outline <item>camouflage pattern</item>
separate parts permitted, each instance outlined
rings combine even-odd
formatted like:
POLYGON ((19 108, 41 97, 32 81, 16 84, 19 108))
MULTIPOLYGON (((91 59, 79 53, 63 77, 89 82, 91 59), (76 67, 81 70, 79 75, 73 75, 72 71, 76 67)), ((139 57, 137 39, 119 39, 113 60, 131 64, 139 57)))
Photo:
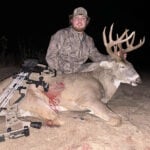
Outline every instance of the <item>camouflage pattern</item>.
MULTIPOLYGON (((65 74, 71 73, 78 72, 82 70, 82 68, 85 68, 84 65, 88 58, 94 62, 98 62, 107 59, 107 55, 105 55, 101 54, 95 46, 93 39, 84 32, 82 33, 80 33, 76 32, 70 25, 70 27, 62 29, 58 31, 53 35, 52 34, 51 38, 47 52, 46 56, 46 60, 48 64, 51 69, 55 69, 58 71, 56 72, 60 74, 67 73, 65 74)), ((86 67, 90 66, 91 65, 86 65, 86 67)))
POLYGON ((73 17, 78 15, 82 15, 86 17, 88 17, 87 10, 86 9, 82 7, 77 7, 79 8, 74 9, 73 13, 73 17))

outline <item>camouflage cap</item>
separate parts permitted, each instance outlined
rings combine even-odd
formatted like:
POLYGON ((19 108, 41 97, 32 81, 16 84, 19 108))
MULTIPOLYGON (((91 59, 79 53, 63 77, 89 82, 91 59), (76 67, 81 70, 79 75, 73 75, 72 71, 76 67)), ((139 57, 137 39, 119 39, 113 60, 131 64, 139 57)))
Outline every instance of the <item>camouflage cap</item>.
MULTIPOLYGON (((73 12, 73 14, 69 15, 69 21, 72 21, 71 20, 74 16, 81 15, 85 16, 87 19, 87 25, 90 21, 90 17, 89 17, 86 9, 82 7, 77 7, 79 8, 75 8, 73 12)), ((70 22, 70 23, 71 23, 72 22, 70 22)))
POLYGON ((86 9, 82 7, 77 7, 79 8, 75 8, 73 12, 73 16, 82 15, 86 17, 88 17, 88 14, 86 9))

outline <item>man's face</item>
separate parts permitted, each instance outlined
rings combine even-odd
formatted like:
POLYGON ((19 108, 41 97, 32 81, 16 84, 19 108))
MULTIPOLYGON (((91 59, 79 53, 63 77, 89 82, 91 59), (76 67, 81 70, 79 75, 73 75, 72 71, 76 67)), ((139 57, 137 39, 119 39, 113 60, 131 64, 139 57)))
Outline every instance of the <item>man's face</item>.
POLYGON ((86 17, 82 15, 76 15, 78 16, 74 16, 71 20, 72 27, 77 31, 80 32, 84 31, 86 27, 88 22, 86 17))

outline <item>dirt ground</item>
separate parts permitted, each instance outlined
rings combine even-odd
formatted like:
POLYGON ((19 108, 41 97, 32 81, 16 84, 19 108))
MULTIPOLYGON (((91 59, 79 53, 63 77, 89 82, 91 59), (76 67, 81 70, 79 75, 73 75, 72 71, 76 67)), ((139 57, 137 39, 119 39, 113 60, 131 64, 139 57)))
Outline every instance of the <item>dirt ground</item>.
POLYGON ((30 135, 25 137, 25 136, 15 139, 10 139, 0 142, 0 150, 150 150, 150 88, 150 73, 145 72, 141 72, 143 83, 135 87, 128 85, 122 84, 119 88, 114 96, 108 105, 113 111, 117 113, 122 117, 123 121, 121 126, 117 127, 113 127, 108 125, 102 120, 92 115, 88 114, 84 112, 65 112, 60 114, 65 121, 64 125, 60 127, 51 127, 43 126, 39 129, 30 127, 30 135))

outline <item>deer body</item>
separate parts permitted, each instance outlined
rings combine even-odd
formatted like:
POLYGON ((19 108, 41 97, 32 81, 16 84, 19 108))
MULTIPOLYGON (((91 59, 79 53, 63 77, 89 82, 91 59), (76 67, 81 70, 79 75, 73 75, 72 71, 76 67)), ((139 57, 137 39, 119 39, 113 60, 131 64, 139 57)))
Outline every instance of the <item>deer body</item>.
MULTIPOLYGON (((111 61, 103 61, 97 64, 100 67, 90 72, 84 72, 59 76, 51 78, 47 74, 43 74, 44 80, 48 83, 53 87, 56 83, 60 83, 64 86, 63 90, 56 94, 55 98, 59 100, 56 110, 60 112, 63 111, 82 111, 89 110, 89 112, 106 121, 107 123, 115 126, 121 124, 121 118, 107 107, 105 103, 109 101, 116 91, 121 83, 125 83, 133 85, 140 83, 140 77, 138 73, 134 69, 132 65, 128 62, 117 63, 117 62, 113 60, 111 61)), ((26 108, 26 110, 31 112, 38 113, 42 117, 48 120, 58 120, 58 114, 49 107, 49 98, 44 95, 42 88, 37 88, 32 85, 28 90, 26 98, 20 104, 20 108, 26 108), (38 102, 36 101, 40 101, 40 107, 38 102), (33 99, 32 101, 31 96, 33 99)), ((50 94, 54 94, 52 90, 50 94)), ((59 88, 56 89, 59 90, 59 88)))

